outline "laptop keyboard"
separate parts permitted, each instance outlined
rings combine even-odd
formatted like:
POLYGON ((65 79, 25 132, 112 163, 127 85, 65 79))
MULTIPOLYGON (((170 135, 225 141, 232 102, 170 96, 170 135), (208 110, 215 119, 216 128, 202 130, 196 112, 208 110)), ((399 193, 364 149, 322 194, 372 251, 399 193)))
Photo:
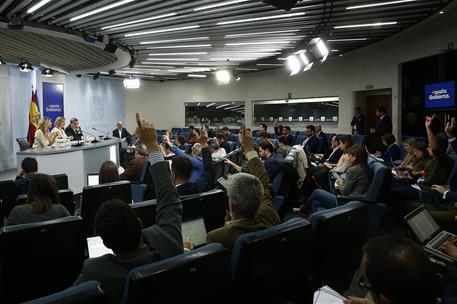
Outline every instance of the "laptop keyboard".
POLYGON ((440 250, 441 245, 445 242, 453 237, 453 235, 449 234, 442 234, 440 237, 435 240, 435 244, 432 247, 433 249, 440 250))

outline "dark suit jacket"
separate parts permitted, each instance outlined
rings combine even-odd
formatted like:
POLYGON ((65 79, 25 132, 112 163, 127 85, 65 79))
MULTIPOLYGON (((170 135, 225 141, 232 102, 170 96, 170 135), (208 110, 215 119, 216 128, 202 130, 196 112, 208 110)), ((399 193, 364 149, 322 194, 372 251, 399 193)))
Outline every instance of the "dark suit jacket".
POLYGON ((210 149, 206 147, 202 149, 203 171, 201 175, 195 182, 183 184, 177 187, 178 192, 180 196, 184 195, 188 195, 201 193, 212 189, 214 178, 214 168, 211 154, 210 149))
POLYGON ((317 134, 317 136, 319 141, 319 145, 317 151, 317 153, 327 155, 329 150, 329 146, 328 139, 327 135, 322 131, 317 134))
POLYGON ((262 197, 261 204, 256 214, 253 218, 241 218, 226 223, 224 227, 214 230, 208 233, 207 238, 207 243, 220 243, 230 250, 232 249, 237 238, 242 234, 267 228, 276 225, 280 223, 280 219, 276 211, 273 203, 272 188, 269 177, 262 163, 258 157, 248 160, 248 165, 250 173, 260 179, 264 189, 264 193, 262 197))
POLYGON ((149 169, 154 181, 155 189, 157 194, 156 225, 143 229, 142 233, 145 246, 130 253, 118 255, 106 254, 97 258, 91 258, 86 260, 83 265, 81 273, 75 283, 78 284, 91 280, 96 280, 100 282, 103 290, 107 291, 107 303, 119 303, 121 298, 126 277, 130 270, 136 267, 162 259, 163 259, 183 253, 183 243, 181 231, 181 222, 182 206, 178 196, 178 192, 172 182, 168 162, 162 161, 152 165, 149 169))
POLYGON ((385 115, 382 119, 378 120, 378 124, 375 131, 376 136, 380 137, 384 134, 388 133, 392 133, 392 124, 391 120, 389 116, 385 115))
POLYGON ((145 160, 144 158, 136 158, 134 159, 129 161, 125 170, 121 175, 120 173, 120 180, 126 180, 135 182, 140 180, 139 179, 141 174, 144 166, 145 160))
POLYGON ((387 148, 383 153, 382 158, 386 161, 387 161, 394 160, 392 161, 399 160, 401 157, 401 151, 398 145, 394 144, 393 145, 387 148))
MULTIPOLYGON (((122 138, 126 138, 128 144, 131 144, 132 135, 128 132, 126 128, 123 128, 122 131, 122 138)), ((119 133, 119 131, 116 127, 116 129, 112 131, 112 136, 115 137, 120 138, 119 133)))
POLYGON ((356 130, 358 134, 363 135, 365 134, 365 116, 362 114, 358 115, 360 116, 354 116, 351 122, 351 126, 356 126, 356 130))
POLYGON ((80 127, 79 130, 80 131, 75 131, 72 127, 71 129, 71 125, 68 125, 64 130, 66 135, 70 137, 71 136, 73 136, 73 140, 81 140, 83 134, 80 127))
POLYGON ((339 160, 342 155, 343 155, 343 151, 339 148, 338 148, 330 154, 327 160, 328 163, 337 164, 339 160))
POLYGON ((314 153, 318 153, 319 144, 319 140, 318 140, 317 136, 313 135, 315 136, 311 136, 304 147, 305 148, 307 148, 309 152, 313 154, 314 153))

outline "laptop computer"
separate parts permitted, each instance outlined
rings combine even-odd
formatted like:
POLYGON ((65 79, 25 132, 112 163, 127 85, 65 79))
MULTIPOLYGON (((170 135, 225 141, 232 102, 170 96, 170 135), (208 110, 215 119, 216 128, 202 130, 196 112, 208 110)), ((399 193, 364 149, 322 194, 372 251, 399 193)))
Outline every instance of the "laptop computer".
POLYGON ((92 186, 99 185, 99 174, 88 174, 87 177, 87 184, 88 186, 92 186))
POLYGON ((189 240, 192 244, 194 248, 200 247, 206 244, 206 238, 207 234, 205 226, 204 220, 201 216, 200 218, 196 218, 182 222, 181 226, 182 230, 182 236, 183 240, 189 240))
POLYGON ((440 248, 444 242, 455 236, 455 235, 441 229, 428 211, 422 206, 421 206, 416 209, 407 215, 404 218, 410 228, 424 247, 425 251, 448 262, 455 263, 457 260, 449 255, 440 248))

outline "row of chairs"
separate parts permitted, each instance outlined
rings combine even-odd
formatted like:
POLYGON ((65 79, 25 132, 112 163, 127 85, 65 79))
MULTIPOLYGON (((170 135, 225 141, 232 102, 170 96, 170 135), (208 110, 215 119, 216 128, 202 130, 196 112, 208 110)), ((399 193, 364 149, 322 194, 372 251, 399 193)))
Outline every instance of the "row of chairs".
MULTIPOLYGON (((12 209, 17 205, 24 202, 27 197, 27 191, 30 180, 26 180, 23 190, 19 197, 17 197, 17 193, 15 181, 11 180, 6 180, 4 181, 0 181, 0 226, 3 226, 3 219, 8 216, 12 209)), ((60 174, 56 175, 53 175, 56 181, 59 192, 59 196, 62 202, 71 214, 75 213, 74 212, 74 204, 70 204, 70 199, 73 200, 73 193, 68 188, 68 176, 65 174, 60 174)))
MULTIPOLYGON (((369 217, 366 204, 359 202, 351 202, 343 206, 313 215, 309 222, 300 218, 294 218, 282 224, 262 230, 241 235, 230 254, 221 244, 210 244, 188 253, 133 269, 126 279, 122 303, 144 303, 145 299, 159 303, 169 302, 206 303, 220 302, 227 303, 235 301, 254 302, 283 303, 288 300, 306 303, 312 302, 312 291, 323 284, 329 285, 340 293, 344 292, 349 286, 354 273, 359 265, 363 245, 367 239, 367 228, 369 217), (170 293, 170 286, 179 286, 179 292, 170 293)), ((103 300, 103 292, 97 282, 87 282, 52 295, 26 303, 32 304, 61 303, 99 303, 103 300)))
MULTIPOLYGON (((69 287, 75 280, 81 269, 83 261, 87 258, 87 249, 88 223, 93 224, 93 218, 87 218, 88 214, 84 213, 82 217, 72 216, 44 222, 3 227, 0 231, 0 284, 2 288, 0 302, 5 303, 15 303, 20 302, 59 291, 69 287)), ((184 221, 203 216, 206 230, 210 231, 223 226, 228 203, 226 194, 219 189, 200 194, 181 197, 184 221)), ((131 205, 143 223, 144 228, 149 227, 156 223, 156 200, 131 205)), ((101 201, 96 201, 98 207, 101 201)))

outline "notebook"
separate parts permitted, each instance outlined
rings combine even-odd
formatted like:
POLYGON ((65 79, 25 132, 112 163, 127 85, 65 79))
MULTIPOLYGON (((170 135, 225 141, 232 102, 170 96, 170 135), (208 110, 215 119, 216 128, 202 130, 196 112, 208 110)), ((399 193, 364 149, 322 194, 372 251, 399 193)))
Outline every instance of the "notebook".
POLYGON ((455 236, 455 235, 441 229, 428 211, 422 206, 421 206, 416 209, 407 215, 404 218, 411 229, 423 246, 425 250, 432 255, 452 263, 457 262, 457 259, 450 256, 440 248, 444 242, 455 236))
POLYGON ((202 246, 206 244, 206 238, 207 234, 205 226, 204 219, 202 218, 197 218, 189 220, 182 222, 181 226, 182 230, 182 236, 183 240, 189 240, 192 244, 194 248, 202 246))
POLYGON ((87 238, 87 242, 89 254, 89 258, 94 258, 99 257, 105 254, 113 254, 113 251, 105 246, 103 243, 103 240, 98 236, 94 236, 96 237, 91 237, 87 238))
POLYGON ((87 184, 88 186, 92 186, 99 185, 99 174, 88 174, 87 177, 87 184))

